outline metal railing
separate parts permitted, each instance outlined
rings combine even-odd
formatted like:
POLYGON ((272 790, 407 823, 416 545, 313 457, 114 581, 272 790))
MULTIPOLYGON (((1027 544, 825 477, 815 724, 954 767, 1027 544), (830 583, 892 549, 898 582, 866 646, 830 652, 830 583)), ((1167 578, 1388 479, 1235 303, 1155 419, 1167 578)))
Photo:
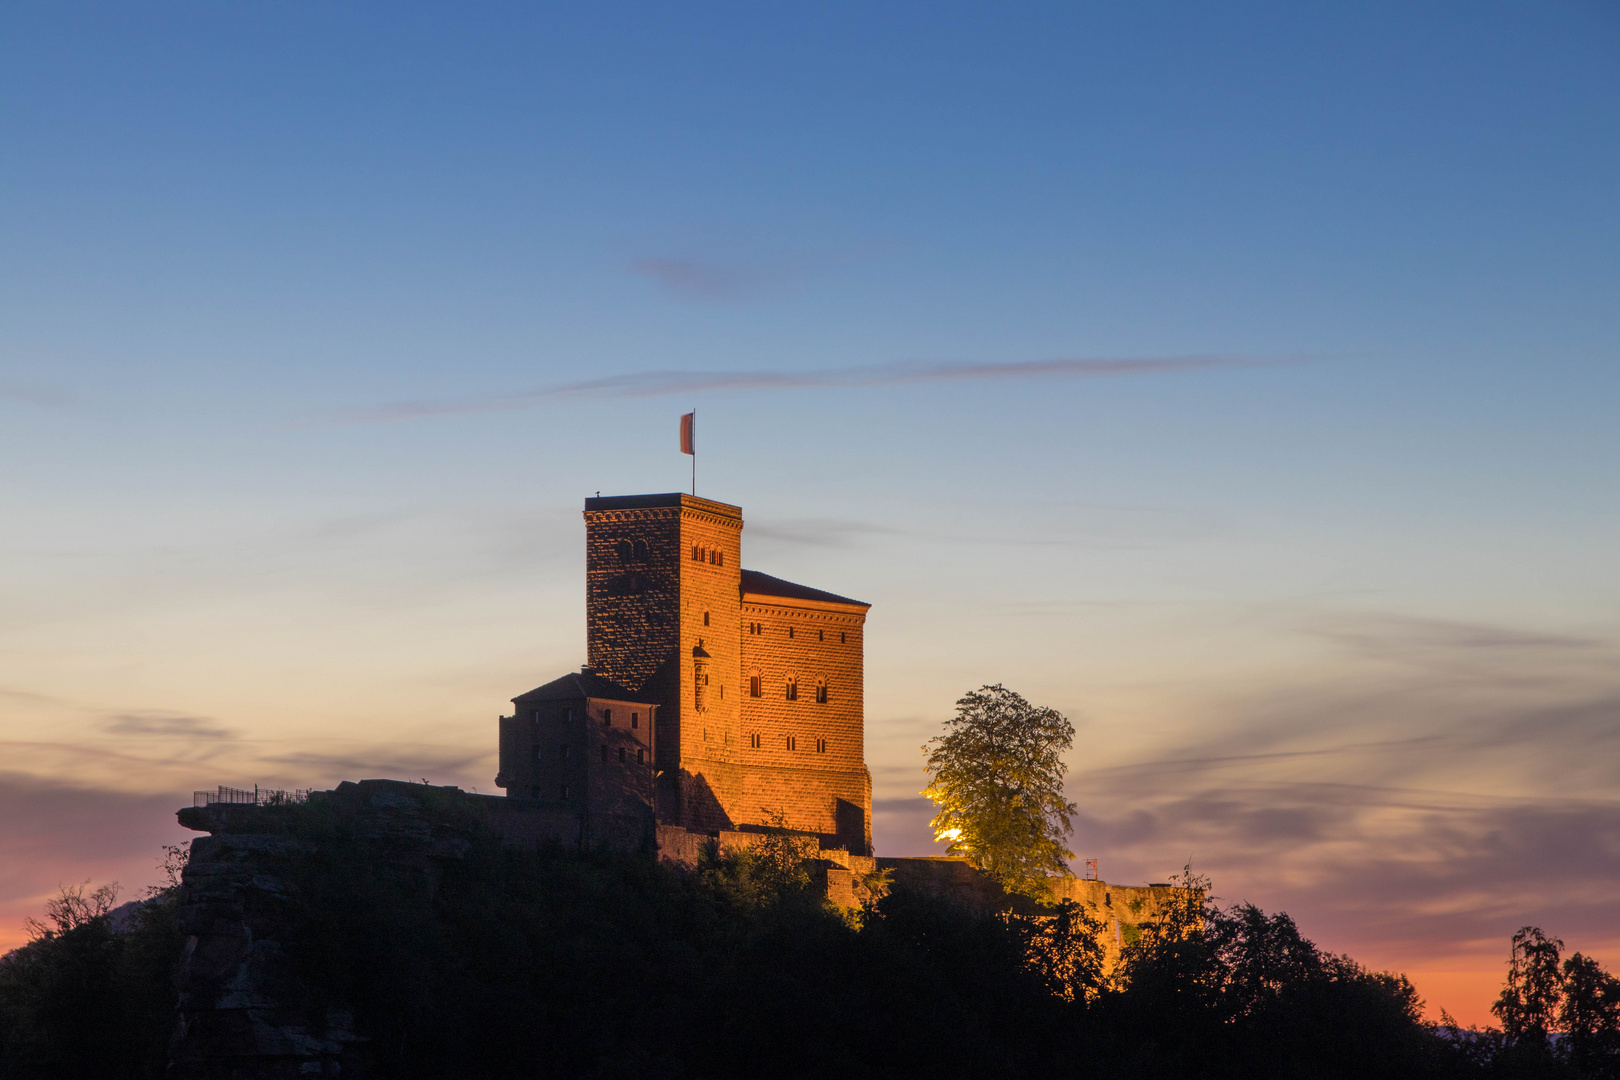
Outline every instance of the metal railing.
POLYGON ((239 789, 221 786, 215 791, 194 791, 194 806, 199 807, 217 804, 269 806, 304 803, 310 795, 310 789, 274 789, 255 787, 251 789, 239 789))

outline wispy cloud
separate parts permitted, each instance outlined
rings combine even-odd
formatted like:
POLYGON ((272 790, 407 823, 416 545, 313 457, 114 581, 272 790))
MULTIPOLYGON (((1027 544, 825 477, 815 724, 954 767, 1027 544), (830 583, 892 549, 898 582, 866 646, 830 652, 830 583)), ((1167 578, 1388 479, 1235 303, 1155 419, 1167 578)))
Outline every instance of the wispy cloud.
POLYGON ((633 373, 510 394, 475 398, 404 401, 339 416, 345 422, 384 422, 525 409, 556 402, 594 398, 645 398, 725 391, 783 391, 809 389, 862 388, 948 382, 1050 378, 1106 378, 1193 371, 1277 366, 1303 362, 1310 358, 1302 355, 1271 357, 1209 354, 1168 357, 1124 358, 1068 358, 1006 363, 957 363, 905 362, 798 371, 654 371, 633 373))
POLYGON ((35 385, 0 382, 0 400, 14 401, 57 410, 70 408, 76 402, 72 395, 59 389, 35 385))
POLYGON ((104 729, 111 734, 185 739, 223 740, 236 738, 236 733, 213 720, 201 717, 163 714, 125 714, 110 718, 104 729))
POLYGON ((653 280, 666 295, 684 301, 723 302, 749 299, 788 281, 797 272, 791 267, 764 265, 731 266, 683 258, 654 257, 635 260, 630 265, 631 273, 653 280))

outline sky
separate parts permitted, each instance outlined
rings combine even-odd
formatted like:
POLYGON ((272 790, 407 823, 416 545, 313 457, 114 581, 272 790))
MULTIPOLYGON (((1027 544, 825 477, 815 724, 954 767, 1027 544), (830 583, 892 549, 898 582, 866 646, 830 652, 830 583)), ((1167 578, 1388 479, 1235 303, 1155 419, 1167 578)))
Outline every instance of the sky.
POLYGON ((1620 968, 1620 259, 1620 8, 1603 0, 1462 3, 660 4, 8 4, 0 54, 0 949, 62 882, 120 880, 128 897, 158 879, 159 845, 186 840, 172 812, 215 785, 317 788, 380 775, 494 790, 496 720, 512 697, 583 661, 583 497, 685 488, 676 417, 698 409, 697 493, 744 507, 744 565, 869 602, 866 719, 879 854, 931 853, 921 751, 968 689, 999 682, 1072 718, 1073 851, 1118 883, 1161 881, 1190 862, 1224 899, 1288 911, 1321 946, 1413 977, 1430 1010, 1485 1023, 1515 929, 1531 923, 1620 968))

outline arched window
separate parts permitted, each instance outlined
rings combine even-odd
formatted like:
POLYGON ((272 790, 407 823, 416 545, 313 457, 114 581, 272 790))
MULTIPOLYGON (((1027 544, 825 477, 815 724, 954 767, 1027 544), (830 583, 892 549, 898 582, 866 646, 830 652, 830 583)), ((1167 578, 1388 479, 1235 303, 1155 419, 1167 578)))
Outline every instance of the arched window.
POLYGON ((757 698, 762 697, 761 676, 757 674, 751 674, 749 677, 749 696, 757 698))
POLYGON ((790 678, 786 684, 786 700, 795 701, 798 699, 798 683, 796 678, 790 678))
POLYGON ((627 564, 631 562, 634 556, 634 551, 632 543, 627 540, 620 540, 614 545, 614 549, 620 563, 627 564))
POLYGON ((815 697, 815 701, 820 704, 826 704, 828 701, 828 689, 825 680, 818 680, 816 687, 815 697))
POLYGON ((647 541, 639 539, 634 542, 633 551, 633 559, 637 562, 646 562, 649 558, 649 553, 647 541))

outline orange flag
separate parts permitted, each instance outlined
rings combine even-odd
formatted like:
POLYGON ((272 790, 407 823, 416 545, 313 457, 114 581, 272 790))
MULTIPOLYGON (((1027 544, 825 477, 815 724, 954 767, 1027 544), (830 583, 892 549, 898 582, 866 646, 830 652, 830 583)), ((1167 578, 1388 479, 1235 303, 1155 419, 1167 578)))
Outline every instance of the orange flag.
POLYGON ((694 412, 682 415, 680 419, 680 449, 682 453, 695 456, 695 410, 694 412))

